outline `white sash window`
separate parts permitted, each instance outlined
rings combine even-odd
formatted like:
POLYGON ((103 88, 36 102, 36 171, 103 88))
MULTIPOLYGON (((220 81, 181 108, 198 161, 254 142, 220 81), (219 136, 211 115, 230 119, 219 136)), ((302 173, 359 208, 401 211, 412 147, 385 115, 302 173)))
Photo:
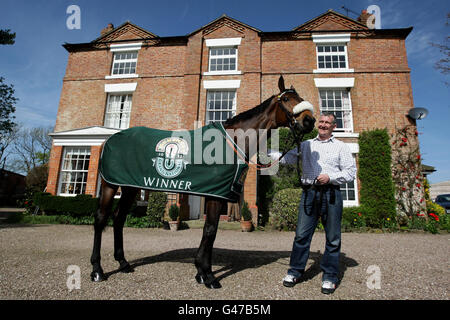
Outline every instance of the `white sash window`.
POLYGON ((232 90, 208 90, 207 95, 206 123, 207 124, 214 122, 223 122, 230 118, 234 116, 236 112, 236 91, 232 90))
POLYGON ((59 184, 58 195, 69 196, 74 196, 78 194, 85 194, 90 158, 90 147, 64 147, 64 150, 60 174, 60 180, 59 184))
POLYGON ((320 101, 320 112, 331 112, 335 114, 336 118, 337 126, 335 131, 348 132, 353 132, 352 110, 350 94, 346 89, 319 89, 320 101))
POLYGON ((118 95, 109 94, 108 99, 105 117, 105 126, 107 127, 121 129, 126 129, 129 127, 131 110, 132 102, 132 94, 128 94, 118 95))

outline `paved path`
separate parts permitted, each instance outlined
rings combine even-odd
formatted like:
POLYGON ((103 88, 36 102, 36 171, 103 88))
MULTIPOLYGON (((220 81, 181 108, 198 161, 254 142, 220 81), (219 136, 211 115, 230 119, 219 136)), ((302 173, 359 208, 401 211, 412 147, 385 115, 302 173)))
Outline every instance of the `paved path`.
POLYGON ((105 272, 110 274, 108 281, 100 283, 91 283, 89 276, 91 267, 89 262, 93 235, 91 226, 50 225, 0 225, 0 299, 220 299, 259 299, 263 300, 322 299, 449 299, 450 277, 449 264, 450 234, 436 235, 417 233, 373 234, 344 233, 341 260, 342 282, 334 294, 329 297, 320 293, 321 274, 319 264, 324 248, 324 234, 318 231, 313 239, 305 280, 293 288, 282 287, 281 280, 287 270, 294 232, 276 232, 272 231, 245 233, 234 230, 219 230, 217 237, 213 259, 213 269, 221 280, 222 289, 212 291, 195 282, 193 259, 202 234, 202 229, 192 229, 175 232, 159 229, 124 229, 126 257, 135 268, 135 272, 131 274, 113 273, 119 265, 114 261, 112 228, 107 228, 103 236, 102 262, 105 272), (68 290, 68 266, 80 266, 80 289, 68 290), (380 274, 380 289, 369 289, 367 281, 374 278, 378 270, 380 274))

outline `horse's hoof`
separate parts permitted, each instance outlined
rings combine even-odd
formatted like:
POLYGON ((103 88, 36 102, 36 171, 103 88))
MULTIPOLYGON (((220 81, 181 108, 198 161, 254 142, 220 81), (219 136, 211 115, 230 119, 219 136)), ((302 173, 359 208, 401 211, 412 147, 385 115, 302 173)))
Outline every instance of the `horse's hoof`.
POLYGON ((95 271, 93 272, 92 272, 90 276, 91 276, 91 281, 95 282, 99 282, 104 281, 107 279, 104 273, 102 272, 95 271))
POLYGON ((198 274, 195 276, 195 278, 198 284, 204 284, 204 280, 203 276, 202 276, 198 274))
POLYGON ((207 277, 197 274, 195 277, 196 280, 198 284, 204 284, 207 288, 212 289, 218 289, 222 287, 218 280, 216 279, 215 278, 209 281, 207 281, 207 277))
POLYGON ((134 272, 134 270, 128 262, 124 263, 126 264, 120 265, 119 270, 121 271, 119 272, 126 273, 130 273, 134 272))
POLYGON ((209 283, 205 283, 205 286, 210 289, 220 289, 222 287, 220 283, 215 279, 214 281, 208 284, 209 283))

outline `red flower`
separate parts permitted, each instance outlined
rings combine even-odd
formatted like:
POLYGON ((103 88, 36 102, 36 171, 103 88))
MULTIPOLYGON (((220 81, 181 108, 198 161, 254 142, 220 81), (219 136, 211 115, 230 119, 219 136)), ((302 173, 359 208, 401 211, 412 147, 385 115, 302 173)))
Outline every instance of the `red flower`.
POLYGON ((415 185, 419 188, 421 187, 421 184, 420 185, 419 183, 415 185))
POLYGON ((407 138, 402 138, 402 140, 403 142, 407 142, 407 138))
POLYGON ((400 146, 402 146, 406 145, 406 144, 402 142, 401 144, 400 142, 400 146))
POLYGON ((416 129, 415 133, 416 137, 418 135, 418 131, 416 129))
POLYGON ((422 157, 419 155, 418 154, 417 159, 420 159, 422 157))
POLYGON ((418 214, 420 213, 416 214, 417 216, 422 217, 426 215, 422 214, 418 214))
POLYGON ((402 187, 402 191, 406 191, 406 188, 404 187, 402 187))
POLYGON ((357 215, 361 217, 363 215, 360 213, 356 213, 359 214, 357 215))
POLYGON ((420 203, 421 203, 425 200, 423 199, 424 198, 420 199, 420 203))
POLYGON ((429 213, 429 216, 433 217, 435 220, 435 221, 439 221, 439 217, 435 214, 433 213, 429 213))

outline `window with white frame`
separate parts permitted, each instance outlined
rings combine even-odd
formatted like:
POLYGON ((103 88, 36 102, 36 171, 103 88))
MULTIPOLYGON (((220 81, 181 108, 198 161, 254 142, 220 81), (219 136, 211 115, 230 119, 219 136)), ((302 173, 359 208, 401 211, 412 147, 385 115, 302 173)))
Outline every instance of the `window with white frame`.
POLYGON ((63 195, 70 195, 85 194, 86 188, 90 158, 90 147, 64 147, 64 150, 60 174, 60 180, 58 194, 63 195))
POLYGON ((112 70, 111 75, 133 75, 136 73, 137 57, 138 54, 137 51, 129 51, 127 52, 115 52, 114 54, 112 70))
POLYGON ((352 110, 350 95, 349 91, 345 89, 319 89, 320 111, 323 112, 331 112, 335 114, 336 120, 336 127, 335 131, 351 132, 353 131, 352 110))
MULTIPOLYGON (((347 207, 353 206, 357 206, 359 205, 358 192, 357 179, 354 179, 356 180, 343 184, 340 185, 340 190, 342 197, 343 201, 343 205, 347 207)), ((352 154, 355 159, 356 155, 357 154, 353 153, 352 154)))
POLYGON ((127 129, 129 126, 131 110, 132 102, 132 94, 109 94, 108 99, 105 116, 105 120, 104 125, 107 127, 122 129, 127 129))
POLYGON ((342 195, 343 201, 356 201, 356 195, 355 182, 353 181, 348 183, 340 185, 340 190, 342 195))
POLYGON ((206 124, 213 122, 223 122, 230 118, 234 116, 236 112, 236 90, 207 90, 206 124))
POLYGON ((316 46, 317 54, 317 69, 324 69, 333 71, 343 69, 348 69, 347 54, 347 46, 344 44, 321 44, 316 46))
POLYGON ((354 72, 354 70, 349 68, 349 64, 347 51, 350 40, 350 34, 321 34, 313 34, 312 37, 313 41, 316 45, 317 69, 314 70, 315 73, 350 72, 354 72))
POLYGON ((238 49, 234 47, 214 47, 210 49, 209 62, 209 72, 224 71, 237 71, 237 55, 238 49))

